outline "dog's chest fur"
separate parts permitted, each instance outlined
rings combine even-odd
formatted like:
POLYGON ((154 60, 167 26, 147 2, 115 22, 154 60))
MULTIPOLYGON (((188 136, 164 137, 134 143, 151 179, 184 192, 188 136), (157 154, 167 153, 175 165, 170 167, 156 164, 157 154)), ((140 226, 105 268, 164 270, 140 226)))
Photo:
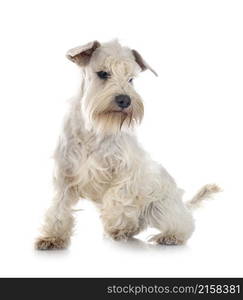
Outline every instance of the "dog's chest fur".
POLYGON ((115 184, 119 184, 121 178, 124 178, 124 174, 131 174, 131 170, 137 170, 133 167, 138 163, 139 157, 139 151, 141 151, 137 144, 135 137, 125 133, 115 136, 110 136, 99 139, 91 140, 83 146, 83 152, 85 152, 81 177, 80 180, 80 190, 82 190, 82 197, 91 199, 95 201, 100 201, 104 193, 108 187, 115 184))

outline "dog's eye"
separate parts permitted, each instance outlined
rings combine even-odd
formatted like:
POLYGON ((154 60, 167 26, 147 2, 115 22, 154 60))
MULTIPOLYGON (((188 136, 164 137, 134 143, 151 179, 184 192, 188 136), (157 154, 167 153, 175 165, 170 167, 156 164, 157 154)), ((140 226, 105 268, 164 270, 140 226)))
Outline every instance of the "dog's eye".
POLYGON ((133 83, 133 78, 131 78, 127 81, 130 83, 133 83))
POLYGON ((97 72, 98 77, 101 79, 107 79, 111 76, 110 75, 108 72, 102 71, 98 71, 100 72, 97 72))

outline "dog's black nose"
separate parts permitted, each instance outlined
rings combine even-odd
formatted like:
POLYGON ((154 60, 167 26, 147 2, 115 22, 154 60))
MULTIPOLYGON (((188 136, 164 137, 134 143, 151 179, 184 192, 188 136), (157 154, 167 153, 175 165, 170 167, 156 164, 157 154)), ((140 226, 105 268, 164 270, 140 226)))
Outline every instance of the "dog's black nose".
POLYGON ((130 106, 131 102, 131 98, 127 95, 124 95, 122 94, 117 96, 116 95, 115 100, 116 104, 121 108, 126 108, 130 106))

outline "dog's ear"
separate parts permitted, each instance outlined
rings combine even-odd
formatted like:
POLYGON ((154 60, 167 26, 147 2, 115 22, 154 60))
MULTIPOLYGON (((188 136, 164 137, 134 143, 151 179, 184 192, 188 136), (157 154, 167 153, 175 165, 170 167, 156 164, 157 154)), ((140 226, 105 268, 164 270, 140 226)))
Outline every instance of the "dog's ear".
POLYGON ((93 53, 100 45, 101 44, 97 41, 92 41, 94 42, 91 42, 82 46, 76 47, 71 49, 66 53, 66 57, 73 62, 74 62, 80 66, 84 66, 88 64, 93 53))
POLYGON ((140 67, 142 71, 149 70, 153 73, 154 73, 155 76, 159 76, 158 75, 149 65, 143 58, 138 51, 137 51, 133 49, 132 48, 132 52, 136 62, 140 67))

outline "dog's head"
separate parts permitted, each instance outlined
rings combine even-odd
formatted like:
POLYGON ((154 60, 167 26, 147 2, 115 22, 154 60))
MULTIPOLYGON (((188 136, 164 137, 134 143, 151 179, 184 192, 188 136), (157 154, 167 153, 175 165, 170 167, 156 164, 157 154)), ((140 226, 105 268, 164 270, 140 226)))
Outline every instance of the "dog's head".
POLYGON ((97 40, 82 46, 71 49, 67 53, 67 58, 74 62, 82 68, 84 77, 83 86, 83 96, 81 104, 81 110, 85 120, 85 124, 87 128, 94 130, 98 133, 109 134, 115 134, 122 130, 133 128, 136 123, 140 123, 143 117, 144 109, 142 99, 135 90, 133 86, 133 80, 140 71, 150 70, 156 75, 155 71, 150 67, 136 50, 132 50, 126 47, 122 47, 117 41, 101 44, 97 40))

